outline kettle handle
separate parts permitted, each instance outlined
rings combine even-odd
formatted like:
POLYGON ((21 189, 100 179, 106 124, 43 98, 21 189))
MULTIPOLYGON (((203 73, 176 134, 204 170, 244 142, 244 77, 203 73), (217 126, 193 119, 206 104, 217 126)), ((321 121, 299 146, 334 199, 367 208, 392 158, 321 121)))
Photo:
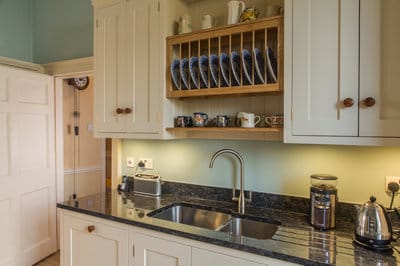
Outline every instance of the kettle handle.
MULTIPOLYGON (((399 220, 400 222, 400 213, 399 209, 395 208, 393 208, 395 212, 396 213, 399 220)), ((397 238, 394 239, 394 241, 397 241, 400 237, 400 236, 399 232, 396 232, 397 238)))

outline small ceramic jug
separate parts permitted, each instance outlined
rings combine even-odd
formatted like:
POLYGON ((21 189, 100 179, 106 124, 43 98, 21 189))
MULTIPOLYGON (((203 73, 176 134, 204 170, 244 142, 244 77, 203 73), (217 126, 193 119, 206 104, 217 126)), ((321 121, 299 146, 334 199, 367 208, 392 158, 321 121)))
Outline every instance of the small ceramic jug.
POLYGON ((208 14, 202 16, 202 22, 201 20, 202 29, 208 29, 214 27, 216 24, 216 19, 210 15, 208 14))
POLYGON ((200 112, 195 112, 194 114, 193 112, 193 117, 192 122, 194 127, 204 127, 206 122, 208 118, 208 115, 204 113, 200 112))
POLYGON ((245 3, 243 1, 239 1, 233 0, 228 2, 228 24, 234 24, 239 22, 239 18, 241 13, 244 11, 245 7, 245 3))
POLYGON ((192 118, 189 116, 177 116, 176 119, 176 127, 190 127, 192 123, 192 118))
POLYGON ((179 24, 178 33, 180 34, 184 33, 188 33, 192 31, 191 20, 190 16, 187 14, 183 15, 179 18, 179 24))
POLYGON ((227 127, 230 119, 229 116, 225 115, 217 115, 217 127, 227 127))

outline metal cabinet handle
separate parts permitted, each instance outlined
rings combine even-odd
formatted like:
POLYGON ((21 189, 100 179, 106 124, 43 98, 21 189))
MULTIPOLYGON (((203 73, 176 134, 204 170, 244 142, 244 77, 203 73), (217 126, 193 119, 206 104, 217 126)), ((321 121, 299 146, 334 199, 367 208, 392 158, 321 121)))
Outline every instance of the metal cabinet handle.
POLYGON ((121 108, 117 108, 116 111, 117 114, 121 114, 125 111, 121 108))
POLYGON ((87 228, 88 232, 91 233, 95 230, 95 226, 93 225, 89 225, 87 228))
POLYGON ((363 101, 365 106, 370 107, 374 106, 376 102, 374 98, 372 97, 368 97, 363 100, 365 101, 363 101))
POLYGON ((130 114, 132 111, 132 109, 130 108, 125 108, 124 113, 126 114, 130 114))
POLYGON ((344 107, 352 107, 354 104, 354 100, 351 98, 348 98, 344 99, 343 103, 344 107))

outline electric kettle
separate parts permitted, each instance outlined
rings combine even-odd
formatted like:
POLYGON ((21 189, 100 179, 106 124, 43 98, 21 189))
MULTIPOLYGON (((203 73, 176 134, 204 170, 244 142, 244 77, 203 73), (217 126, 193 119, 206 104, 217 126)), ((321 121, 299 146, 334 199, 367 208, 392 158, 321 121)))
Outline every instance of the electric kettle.
POLYGON ((355 233, 354 242, 361 245, 369 247, 375 249, 390 249, 391 247, 390 243, 394 241, 393 236, 392 225, 385 208, 376 202, 376 198, 373 196, 371 196, 369 201, 362 205, 358 210, 356 218, 355 233))

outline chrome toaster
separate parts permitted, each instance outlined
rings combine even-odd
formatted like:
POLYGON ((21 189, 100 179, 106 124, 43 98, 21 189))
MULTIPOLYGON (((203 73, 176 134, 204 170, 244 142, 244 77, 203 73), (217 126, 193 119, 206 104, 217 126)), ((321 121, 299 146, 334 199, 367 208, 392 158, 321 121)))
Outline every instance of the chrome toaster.
POLYGON ((152 174, 136 173, 134 176, 134 184, 133 189, 134 193, 158 197, 161 196, 161 181, 160 176, 156 174, 152 174))

